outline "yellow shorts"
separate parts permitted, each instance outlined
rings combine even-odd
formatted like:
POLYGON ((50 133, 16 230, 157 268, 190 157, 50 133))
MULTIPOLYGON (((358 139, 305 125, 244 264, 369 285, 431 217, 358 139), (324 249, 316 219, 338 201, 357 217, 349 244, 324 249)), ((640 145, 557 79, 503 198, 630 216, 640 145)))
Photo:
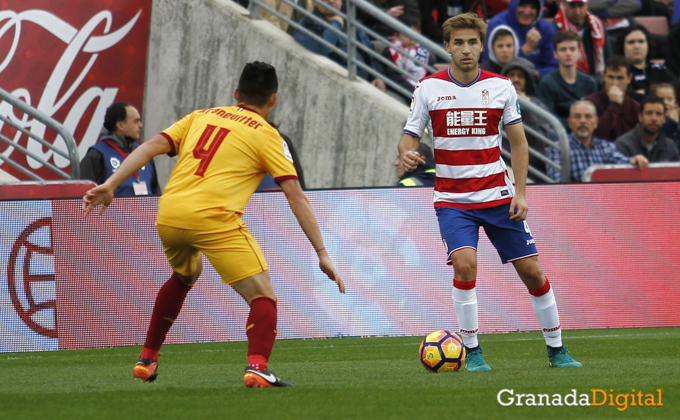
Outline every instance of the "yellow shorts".
POLYGON ((207 232, 196 230, 187 230, 161 225, 157 225, 166 256, 174 271, 184 276, 189 276, 196 271, 202 252, 206 256, 221 277, 224 284, 231 284, 262 272, 268 269, 267 263, 259 246, 251 234, 244 225, 224 231, 207 232))

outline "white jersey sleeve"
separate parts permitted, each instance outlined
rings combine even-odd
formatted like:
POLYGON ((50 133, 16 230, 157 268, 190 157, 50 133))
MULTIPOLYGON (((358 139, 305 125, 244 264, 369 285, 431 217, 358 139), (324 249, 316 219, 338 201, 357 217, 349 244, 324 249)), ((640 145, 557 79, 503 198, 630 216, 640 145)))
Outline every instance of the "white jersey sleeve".
POLYGON ((516 90, 510 82, 506 93, 507 97, 507 101, 504 108, 503 115, 503 125, 511 125, 516 124, 522 122, 520 107, 516 90))
POLYGON ((429 125, 430 119, 429 111, 427 101, 424 94, 424 89, 421 89, 422 80, 416 86, 413 94, 408 118, 404 129, 404 133, 415 137, 421 138, 424 132, 425 128, 429 125))

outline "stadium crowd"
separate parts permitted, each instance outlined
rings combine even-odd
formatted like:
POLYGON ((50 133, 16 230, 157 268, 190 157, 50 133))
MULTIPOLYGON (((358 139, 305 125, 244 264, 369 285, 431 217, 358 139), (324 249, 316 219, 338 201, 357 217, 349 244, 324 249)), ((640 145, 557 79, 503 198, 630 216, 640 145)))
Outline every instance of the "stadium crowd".
MULTIPOLYGON (((614 2, 599 0, 371 0, 373 4, 412 29, 437 43, 442 43, 441 26, 449 17, 468 12, 476 13, 488 22, 487 41, 479 68, 509 77, 522 96, 558 117, 569 135, 573 137, 568 119, 571 105, 583 99, 593 102, 596 110, 594 138, 609 142, 625 155, 632 149, 623 147, 623 137, 641 142, 636 147, 649 162, 677 161, 680 147, 680 122, 677 98, 680 91, 680 56, 677 45, 680 40, 680 0, 621 0, 614 2), (651 97, 659 98, 664 108, 661 120, 645 124, 640 103, 651 97), (518 66, 517 59, 525 60, 518 66)), ((362 51, 357 58, 379 75, 360 70, 359 76, 409 103, 410 99, 383 82, 389 80, 410 91, 415 85, 415 81, 429 74, 426 65, 437 65, 435 55, 404 34, 397 32, 369 14, 357 9, 357 18, 367 27, 391 40, 391 44, 385 45, 360 30, 356 37, 367 48, 372 49, 412 77, 408 77, 362 51), (406 51, 414 60, 403 57, 406 51)), ((341 50, 347 51, 347 44, 337 32, 346 32, 348 26, 342 16, 309 0, 298 0, 297 4, 330 24, 324 25, 277 0, 266 0, 269 6, 297 21, 300 25, 341 50)), ((346 65, 346 60, 301 30, 285 23, 271 13, 260 11, 263 17, 292 34, 305 48, 346 65)), ((526 123, 553 141, 557 138, 543 119, 528 114, 526 123)), ((529 139, 532 147, 550 159, 559 155, 540 139, 529 139)), ((344 12, 346 0, 322 0, 325 4, 344 12)), ((531 165, 547 174, 546 164, 534 158, 531 165)), ((595 151, 585 147, 586 165, 595 151)), ((238 0, 244 6, 248 0, 238 0)))

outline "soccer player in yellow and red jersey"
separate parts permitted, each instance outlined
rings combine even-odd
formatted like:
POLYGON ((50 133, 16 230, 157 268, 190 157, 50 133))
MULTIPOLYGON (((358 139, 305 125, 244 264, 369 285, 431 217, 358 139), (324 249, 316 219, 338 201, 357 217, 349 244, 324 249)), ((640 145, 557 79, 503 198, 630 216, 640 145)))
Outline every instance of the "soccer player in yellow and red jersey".
POLYGON ((266 121, 277 100, 278 81, 274 67, 263 62, 252 62, 244 67, 234 94, 238 105, 199 110, 193 112, 137 148, 105 183, 87 192, 83 199, 85 217, 101 203, 101 215, 111 202, 116 187, 155 156, 163 154, 180 155, 159 203, 157 226, 173 274, 158 293, 143 350, 133 372, 135 378, 153 382, 157 376, 158 352, 172 324, 178 315, 188 292, 201 274, 201 253, 205 254, 223 280, 240 294, 250 306, 246 330, 248 341, 248 360, 243 383, 248 387, 293 386, 272 373, 266 366, 276 337, 277 311, 276 298, 269 276, 267 264, 261 250, 241 219, 245 206, 266 173, 270 173, 282 189, 297 220, 318 254, 321 270, 337 284, 342 294, 346 287, 327 254, 314 212, 298 181, 292 158, 285 142, 274 127, 266 121))

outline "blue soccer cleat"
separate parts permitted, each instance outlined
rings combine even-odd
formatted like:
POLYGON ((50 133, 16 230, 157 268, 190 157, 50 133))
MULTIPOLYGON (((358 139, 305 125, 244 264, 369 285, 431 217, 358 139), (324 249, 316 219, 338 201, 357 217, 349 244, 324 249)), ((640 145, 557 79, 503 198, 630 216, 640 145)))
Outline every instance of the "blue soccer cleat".
POLYGON ((466 371, 479 372, 490 371, 491 367, 486 363, 482 355, 482 351, 480 345, 472 349, 466 347, 466 351, 465 366, 466 371))
POLYGON ((550 367, 561 368, 576 367, 582 367, 582 363, 576 361, 568 354, 568 350, 565 346, 557 347, 553 347, 547 346, 548 351, 549 363, 550 367))

